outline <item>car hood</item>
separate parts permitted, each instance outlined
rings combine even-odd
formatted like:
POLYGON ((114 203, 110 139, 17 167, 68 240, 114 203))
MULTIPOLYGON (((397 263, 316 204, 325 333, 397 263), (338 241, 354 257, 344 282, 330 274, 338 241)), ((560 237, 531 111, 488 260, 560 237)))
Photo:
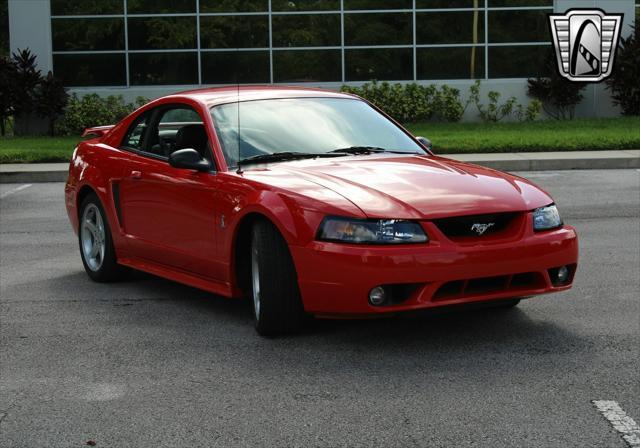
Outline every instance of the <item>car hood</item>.
POLYGON ((434 219, 440 217, 520 211, 524 211, 547 205, 552 202, 551 197, 532 183, 522 178, 475 165, 435 156, 402 156, 386 154, 378 155, 308 160, 267 165, 262 169, 245 171, 245 175, 267 183, 277 180, 280 188, 287 187, 285 179, 293 175, 297 181, 303 180, 334 192, 351 202, 370 218, 434 219))

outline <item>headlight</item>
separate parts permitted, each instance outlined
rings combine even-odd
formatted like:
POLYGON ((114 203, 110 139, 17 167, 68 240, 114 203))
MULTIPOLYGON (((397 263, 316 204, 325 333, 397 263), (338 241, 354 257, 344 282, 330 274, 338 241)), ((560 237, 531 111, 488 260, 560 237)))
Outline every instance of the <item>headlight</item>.
POLYGON ((534 214, 533 218, 534 224, 534 230, 538 231, 543 230, 547 230, 556 228, 562 226, 563 223, 560 216, 556 206, 553 204, 548 206, 539 208, 534 210, 534 214))
POLYGON ((332 241, 361 244, 392 244, 423 243, 428 241, 427 235, 419 224, 411 221, 401 220, 364 220, 352 218, 330 217, 326 217, 321 225, 318 234, 318 239, 326 241, 332 241))

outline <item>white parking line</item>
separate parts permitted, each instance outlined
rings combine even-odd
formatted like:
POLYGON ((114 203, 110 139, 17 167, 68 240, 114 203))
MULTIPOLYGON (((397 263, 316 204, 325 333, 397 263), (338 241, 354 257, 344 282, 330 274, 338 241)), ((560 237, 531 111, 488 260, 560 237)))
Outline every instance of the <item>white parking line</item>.
POLYGON ((616 401, 594 400, 593 403, 601 413, 622 436, 622 437, 631 448, 640 448, 640 428, 636 422, 624 412, 616 401))
POLYGON ((32 186, 32 184, 25 184, 7 191, 3 193, 0 195, 0 199, 2 199, 12 194, 16 193, 32 186))

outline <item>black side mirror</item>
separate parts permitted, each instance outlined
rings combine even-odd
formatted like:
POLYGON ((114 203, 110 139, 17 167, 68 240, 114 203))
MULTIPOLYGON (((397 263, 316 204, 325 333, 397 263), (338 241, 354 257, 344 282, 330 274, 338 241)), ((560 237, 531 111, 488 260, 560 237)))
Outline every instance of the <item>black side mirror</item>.
POLYGON ((428 138, 420 136, 416 137, 416 140, 424 146, 430 151, 433 151, 433 147, 432 143, 428 138))
POLYGON ((199 171, 208 171, 210 168, 210 162, 203 158, 195 149, 187 148, 172 152, 169 157, 169 163, 171 167, 189 169, 199 171))

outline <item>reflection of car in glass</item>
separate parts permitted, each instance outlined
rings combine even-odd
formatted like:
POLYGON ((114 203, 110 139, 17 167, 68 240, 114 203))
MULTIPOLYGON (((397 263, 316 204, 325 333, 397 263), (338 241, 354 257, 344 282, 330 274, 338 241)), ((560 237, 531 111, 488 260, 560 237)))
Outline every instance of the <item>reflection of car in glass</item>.
POLYGON ((564 225, 550 196, 525 179, 433 155, 422 143, 370 104, 351 95, 307 89, 249 87, 199 90, 168 96, 147 104, 116 125, 87 130, 96 137, 80 143, 73 156, 66 188, 66 203, 72 226, 78 233, 82 259, 88 275, 97 282, 114 280, 125 265, 228 297, 252 297, 257 329, 262 335, 298 330, 305 315, 353 317, 475 302, 487 302, 496 306, 514 306, 522 297, 565 290, 571 287, 577 264, 578 247, 575 229, 564 225))

